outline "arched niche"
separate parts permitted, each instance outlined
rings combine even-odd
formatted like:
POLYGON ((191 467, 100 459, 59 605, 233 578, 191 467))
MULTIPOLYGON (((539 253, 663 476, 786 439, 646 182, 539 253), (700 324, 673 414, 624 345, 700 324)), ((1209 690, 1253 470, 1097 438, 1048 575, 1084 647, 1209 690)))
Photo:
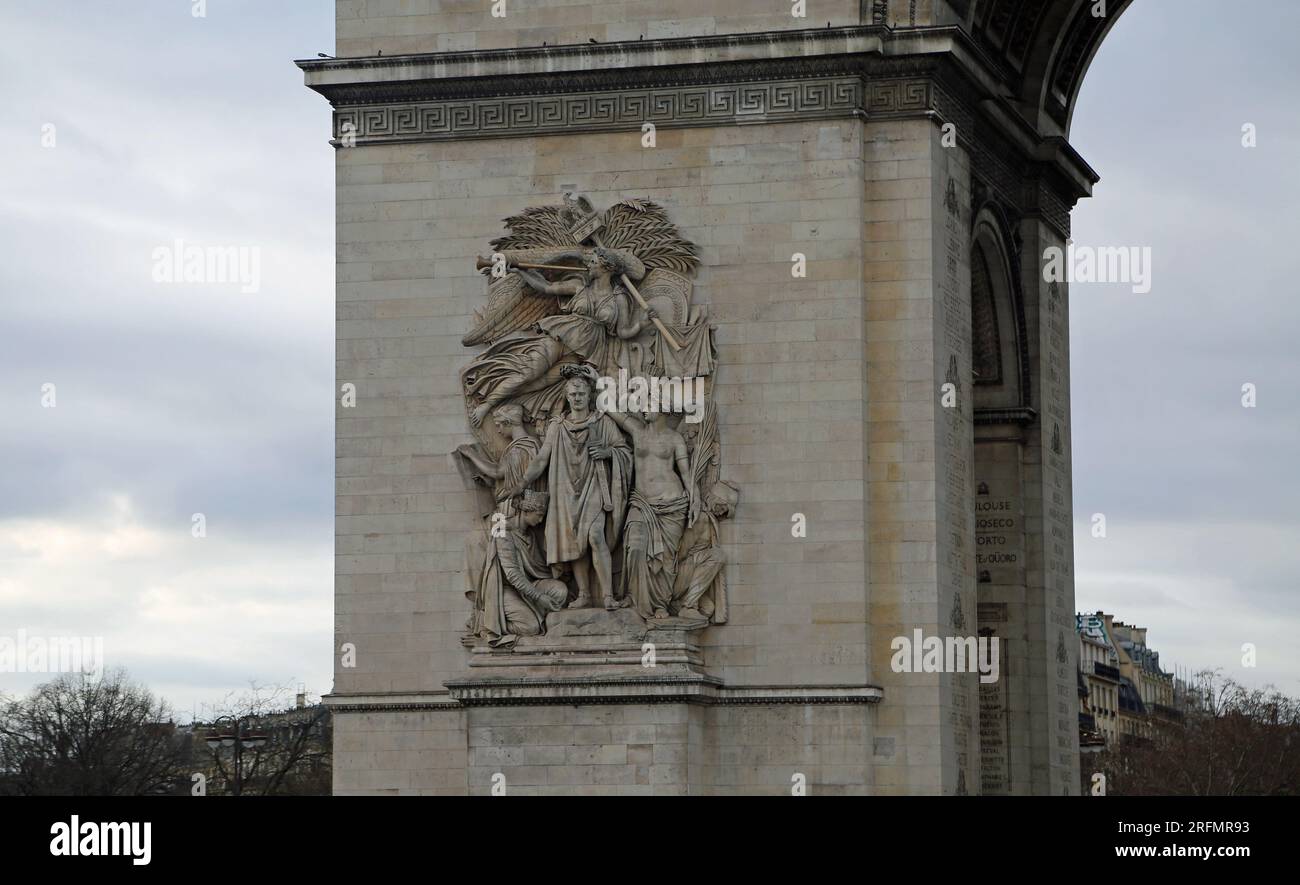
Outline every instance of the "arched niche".
POLYGON ((972 373, 977 424, 1026 418, 1030 407, 1030 389, 1024 306, 1016 251, 1010 242, 1011 228, 1005 216, 996 206, 986 205, 977 212, 972 226, 971 259, 972 373))

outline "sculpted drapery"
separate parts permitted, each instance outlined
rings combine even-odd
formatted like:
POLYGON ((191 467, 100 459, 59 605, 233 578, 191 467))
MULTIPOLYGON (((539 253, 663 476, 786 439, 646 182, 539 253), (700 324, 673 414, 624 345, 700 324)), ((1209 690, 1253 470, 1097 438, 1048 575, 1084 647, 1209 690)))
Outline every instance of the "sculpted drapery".
POLYGON ((467 592, 474 604, 466 642, 501 649, 544 632, 552 600, 568 607, 630 608, 650 623, 691 629, 727 619, 719 520, 731 515, 734 501, 718 507, 721 459, 712 389, 716 352, 706 307, 692 305, 690 276, 698 263, 695 246, 682 238, 660 205, 644 200, 623 200, 601 214, 584 199, 566 197, 563 205, 535 207, 505 221, 511 233, 492 242, 493 254, 478 263, 489 275, 488 301, 463 343, 484 349, 461 371, 469 428, 477 440, 455 451, 463 473, 490 490, 485 524, 466 545, 467 592), (603 400, 605 385, 621 373, 672 389, 698 382, 705 394, 702 414, 687 401, 633 406, 603 400), (545 512, 519 509, 524 493, 545 496, 545 512))
POLYGON ((607 415, 594 414, 576 423, 566 419, 554 419, 548 428, 546 444, 552 447, 547 486, 553 491, 545 529, 547 562, 552 564, 572 562, 587 554, 592 530, 602 531, 607 543, 612 545, 621 532, 631 483, 632 465, 631 451, 619 430, 607 415), (610 449, 611 457, 602 461, 594 460, 588 454, 592 446, 610 449))

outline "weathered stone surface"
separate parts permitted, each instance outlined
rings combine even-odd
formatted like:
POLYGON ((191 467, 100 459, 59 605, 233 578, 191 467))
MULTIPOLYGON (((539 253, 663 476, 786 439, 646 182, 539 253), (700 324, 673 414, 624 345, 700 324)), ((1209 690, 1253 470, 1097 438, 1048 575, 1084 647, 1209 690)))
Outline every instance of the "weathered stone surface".
MULTIPOLYGON (((521 2, 493 21, 487 3, 341 1, 338 52, 382 58, 304 63, 310 81, 335 102, 338 155, 338 382, 357 384, 356 407, 338 410, 336 636, 357 648, 356 666, 336 671, 336 786, 340 792, 488 793, 499 780, 510 793, 788 793, 797 774, 814 793, 1058 792, 1077 781, 1072 764, 1073 660, 1058 656, 1058 632, 1073 629, 1069 480, 1068 293, 1043 284, 1036 256, 1068 237, 1069 209, 1096 177, 1061 138, 1088 52, 1110 24, 1085 21, 1054 0, 1042 15, 988 16, 985 2, 841 3, 805 34, 786 6, 727 0, 708 12, 651 3, 521 2), (600 606, 547 613, 544 632, 492 646, 479 631, 465 642, 466 533, 492 514, 448 457, 470 438, 462 368, 479 347, 485 284, 475 265, 508 218, 528 207, 562 206, 567 192, 602 210, 632 198, 655 202, 700 258, 688 303, 706 309, 717 351, 708 393, 716 409, 722 480, 743 491, 718 529, 729 608, 725 623, 664 619, 600 606), (971 673, 898 673, 891 666, 891 640, 917 629, 939 636, 982 631, 1006 639, 1004 679, 990 695, 971 673), (976 522, 981 483, 1015 515, 993 563, 990 537, 976 522), (404 51, 466 54, 393 60, 404 51), (956 407, 940 404, 943 384, 955 387, 956 407), (642 123, 655 123, 653 147, 643 143, 642 123)), ((522 450, 541 450, 541 427, 515 434, 522 450)))
POLYGON ((635 612, 625 609, 610 612, 599 609, 590 608, 557 612, 548 617, 548 639, 553 639, 582 636, 595 636, 605 638, 617 637, 630 641, 644 640, 651 632, 645 621, 636 616, 635 612))

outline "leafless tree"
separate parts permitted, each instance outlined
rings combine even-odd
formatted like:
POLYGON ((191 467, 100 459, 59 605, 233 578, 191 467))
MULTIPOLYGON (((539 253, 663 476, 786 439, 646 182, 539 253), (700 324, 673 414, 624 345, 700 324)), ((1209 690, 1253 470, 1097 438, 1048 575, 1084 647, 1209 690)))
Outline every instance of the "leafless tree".
POLYGON ((143 686, 132 682, 124 670, 113 670, 96 679, 84 674, 64 675, 36 688, 27 698, 0 702, 0 794, 81 796, 96 795, 144 795, 170 791, 187 773, 182 742, 178 738, 170 709, 143 686))
POLYGON ((1251 689, 1209 670, 1199 675, 1193 701, 1185 705, 1182 722, 1171 722, 1156 728, 1150 741, 1125 741, 1101 754, 1098 769, 1107 774, 1107 792, 1111 795, 1185 795, 1208 796, 1261 795, 1300 795, 1300 703, 1273 688, 1251 689))
POLYGON ((211 723, 196 729, 196 745, 205 753, 209 773, 209 792, 245 795, 328 795, 331 789, 331 720, 327 709, 318 703, 306 703, 301 707, 289 705, 293 694, 288 685, 265 686, 254 683, 246 693, 230 696, 216 708, 211 723), (237 761, 233 748, 208 748, 206 739, 211 733, 264 738, 255 745, 241 747, 237 761))

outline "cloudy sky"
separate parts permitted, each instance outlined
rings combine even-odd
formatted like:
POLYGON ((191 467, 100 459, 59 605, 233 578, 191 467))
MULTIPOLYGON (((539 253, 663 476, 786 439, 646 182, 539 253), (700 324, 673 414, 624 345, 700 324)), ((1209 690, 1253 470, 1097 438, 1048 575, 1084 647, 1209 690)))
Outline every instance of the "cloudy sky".
MULTIPOLYGON (((314 694, 329 690, 332 613, 333 164, 327 103, 306 89, 292 60, 333 50, 333 2, 209 0, 206 18, 193 18, 188 0, 51 3, 7 0, 0 14, 0 74, 7 110, 0 118, 0 251, 0 634, 104 636, 106 657, 169 698, 183 715, 249 683, 305 683, 314 694), (244 293, 239 285, 156 284, 153 250, 179 239, 192 244, 260 247, 260 292, 244 293), (55 384, 55 408, 42 408, 42 384, 55 384), (195 512, 206 518, 206 538, 191 535, 195 512), (54 124, 55 147, 41 145, 45 124, 54 124)), ((0 673, 0 690, 23 690, 33 679, 0 673)))
MULTIPOLYGON (((189 0, 48 3, 44 0, 7 0, 1 13, 0 80, 7 98, 0 133, 0 464, 0 634, 104 636, 106 657, 169 698, 183 718, 249 683, 303 683, 316 695, 330 688, 332 585, 333 165, 327 104, 305 88, 291 60, 333 50, 333 0, 208 0, 206 18, 192 18, 189 0), (155 283, 155 248, 186 243, 259 248, 261 285, 155 283), (192 536, 194 513, 206 520, 206 538, 192 536), (46 384, 54 385, 54 408, 41 405, 46 384)), ((1297 331, 1293 211, 1300 205, 1297 61, 1287 36, 1300 26, 1300 3, 1251 0, 1252 15, 1227 15, 1211 0, 1142 0, 1116 26, 1093 68, 1074 121, 1074 142, 1104 180, 1074 215, 1077 244, 1151 246, 1154 260, 1153 291, 1135 296, 1127 286, 1077 285, 1072 291, 1077 603, 1145 626, 1167 665, 1218 666, 1254 685, 1270 682, 1300 694, 1295 636, 1300 632, 1297 331), (1107 517, 1107 538, 1094 540, 1087 529, 1095 512, 1107 517), (1258 668, 1239 667, 1245 642, 1258 647, 1258 668), (1257 385, 1258 408, 1241 407, 1244 383, 1257 385), (1258 148, 1240 146, 1245 123, 1258 127, 1258 148)), ((23 692, 37 677, 0 673, 0 691, 23 692)))
POLYGON ((1300 27, 1300 4, 1286 0, 1257 0, 1226 7, 1210 0, 1140 0, 1119 20, 1094 61, 1074 116, 1071 140, 1104 179, 1075 211, 1073 233, 1077 245, 1143 245, 1153 249, 1153 288, 1138 296, 1126 285, 1074 285, 1071 294, 1077 605, 1082 611, 1102 609, 1149 629, 1148 640, 1171 663, 1194 668, 1217 666, 1250 685, 1271 682, 1292 695, 1300 694, 1300 391, 1300 299, 1295 280, 1300 142, 1300 60, 1285 36, 1300 27), (1107 538, 1093 539, 1089 519, 1097 512, 1106 515, 1107 538), (1242 669, 1242 644, 1255 643, 1258 667, 1242 669), (1242 384, 1256 385, 1257 408, 1242 408, 1242 384), (1242 147, 1242 126, 1256 127, 1258 147, 1242 147))

